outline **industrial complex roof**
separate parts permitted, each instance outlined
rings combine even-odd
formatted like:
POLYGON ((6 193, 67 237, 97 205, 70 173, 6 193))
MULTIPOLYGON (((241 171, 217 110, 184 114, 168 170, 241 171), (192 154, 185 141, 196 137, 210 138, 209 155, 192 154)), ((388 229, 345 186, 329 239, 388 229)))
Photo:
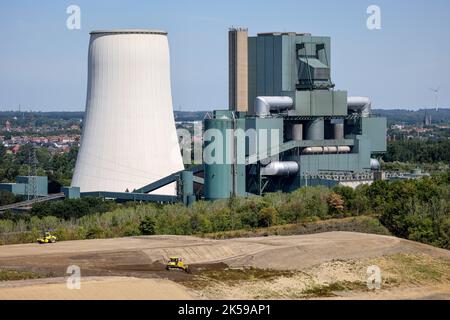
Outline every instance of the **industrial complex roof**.
POLYGON ((310 33, 306 33, 288 32, 266 32, 262 33, 257 33, 258 36, 270 36, 285 35, 289 35, 306 36, 311 36, 311 34, 310 33))
POLYGON ((167 35, 167 32, 162 30, 144 29, 119 29, 117 30, 95 30, 89 33, 92 35, 93 34, 152 34, 167 35))

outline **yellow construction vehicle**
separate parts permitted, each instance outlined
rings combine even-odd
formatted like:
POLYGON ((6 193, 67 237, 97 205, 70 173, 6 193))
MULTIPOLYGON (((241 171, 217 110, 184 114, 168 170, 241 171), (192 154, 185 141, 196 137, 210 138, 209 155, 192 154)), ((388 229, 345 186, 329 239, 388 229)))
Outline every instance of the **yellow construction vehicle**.
POLYGON ((55 243, 57 241, 57 237, 53 235, 49 232, 45 232, 43 237, 37 239, 37 242, 41 244, 48 243, 55 243))
POLYGON ((185 270, 183 271, 188 272, 190 271, 188 265, 186 265, 181 257, 170 257, 169 260, 166 265, 166 270, 176 269, 185 270))

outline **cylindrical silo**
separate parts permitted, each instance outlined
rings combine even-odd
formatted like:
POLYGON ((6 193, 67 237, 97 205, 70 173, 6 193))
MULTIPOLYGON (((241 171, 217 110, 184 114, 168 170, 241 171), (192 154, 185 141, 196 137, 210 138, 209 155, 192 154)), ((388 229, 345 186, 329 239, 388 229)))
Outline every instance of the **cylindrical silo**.
POLYGON ((212 200, 229 198, 233 193, 233 168, 229 158, 233 152, 231 148, 231 144, 226 140, 230 138, 228 134, 233 127, 233 121, 227 118, 221 119, 213 118, 215 119, 205 119, 204 123, 205 135, 204 170, 204 176, 205 180, 204 187, 204 193, 205 199, 212 200), (211 147, 211 152, 208 151, 211 147))
POLYGON ((301 124, 294 124, 292 127, 292 132, 291 130, 292 136, 292 140, 296 141, 300 141, 303 140, 303 125, 301 124))
POLYGON ((322 118, 317 118, 314 120, 310 121, 307 123, 306 134, 306 140, 324 140, 324 119, 322 118))
POLYGON ((342 122, 338 122, 334 123, 333 127, 334 129, 334 139, 336 140, 340 140, 344 139, 344 125, 343 120, 342 122))
POLYGON ((191 201, 195 199, 193 184, 194 184, 193 180, 194 176, 192 171, 182 171, 180 175, 181 188, 180 192, 183 199, 183 204, 188 205, 192 204, 192 202, 191 201))
MULTIPOLYGON (((179 148, 173 113, 170 79, 170 62, 167 32, 152 30, 106 30, 91 32, 88 61, 88 79, 86 109, 80 149, 71 186, 80 187, 81 192, 96 191, 112 191, 117 192, 132 191, 184 168, 179 148)), ((156 194, 176 195, 176 186, 172 184, 155 191, 156 194)))

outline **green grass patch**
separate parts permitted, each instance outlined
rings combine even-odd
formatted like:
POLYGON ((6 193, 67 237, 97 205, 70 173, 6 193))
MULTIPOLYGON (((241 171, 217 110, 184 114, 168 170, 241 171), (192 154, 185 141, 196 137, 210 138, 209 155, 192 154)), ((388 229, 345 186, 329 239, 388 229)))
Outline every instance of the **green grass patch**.
POLYGON ((335 292, 343 291, 362 290, 367 290, 367 286, 366 283, 359 281, 352 282, 348 281, 339 281, 341 282, 336 282, 329 284, 319 285, 315 285, 307 289, 303 290, 302 294, 306 297, 310 298, 319 297, 331 297, 336 296, 335 292))
POLYGON ((227 239, 236 238, 257 237, 277 235, 295 235, 310 234, 337 231, 343 231, 364 233, 386 235, 390 235, 389 231, 381 224, 377 218, 368 216, 361 216, 355 217, 323 220, 296 224, 280 225, 264 228, 245 229, 203 234, 202 237, 214 239, 227 239))
POLYGON ((292 277, 296 275, 296 271, 281 270, 263 269, 251 267, 244 268, 240 268, 208 269, 209 268, 199 269, 195 272, 195 277, 192 279, 182 281, 184 285, 194 289, 201 289, 216 283, 222 283, 231 286, 238 285, 243 282, 262 281, 269 281, 283 277, 292 277))
POLYGON ((427 255, 409 254, 395 254, 386 258, 385 266, 380 268, 387 270, 395 275, 401 282, 416 283, 422 283, 437 282, 450 281, 450 261, 445 259, 435 258, 427 255))
POLYGON ((295 272, 282 270, 261 269, 252 267, 247 268, 240 268, 238 269, 230 268, 223 270, 218 271, 214 270, 206 270, 201 273, 201 276, 206 277, 212 280, 225 282, 246 281, 266 280, 271 280, 280 277, 291 277, 295 275, 295 272))
POLYGON ((9 270, 0 270, 0 281, 22 280, 32 279, 36 279, 41 277, 37 274, 32 272, 25 271, 9 270))

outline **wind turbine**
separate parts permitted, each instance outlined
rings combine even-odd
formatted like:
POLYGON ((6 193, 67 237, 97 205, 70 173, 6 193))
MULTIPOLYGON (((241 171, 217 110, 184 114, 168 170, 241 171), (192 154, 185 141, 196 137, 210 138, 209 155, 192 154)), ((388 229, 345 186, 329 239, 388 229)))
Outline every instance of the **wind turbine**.
POLYGON ((438 111, 438 97, 440 89, 440 86, 436 87, 438 88, 430 88, 431 91, 434 92, 435 96, 435 103, 436 111, 438 111))

